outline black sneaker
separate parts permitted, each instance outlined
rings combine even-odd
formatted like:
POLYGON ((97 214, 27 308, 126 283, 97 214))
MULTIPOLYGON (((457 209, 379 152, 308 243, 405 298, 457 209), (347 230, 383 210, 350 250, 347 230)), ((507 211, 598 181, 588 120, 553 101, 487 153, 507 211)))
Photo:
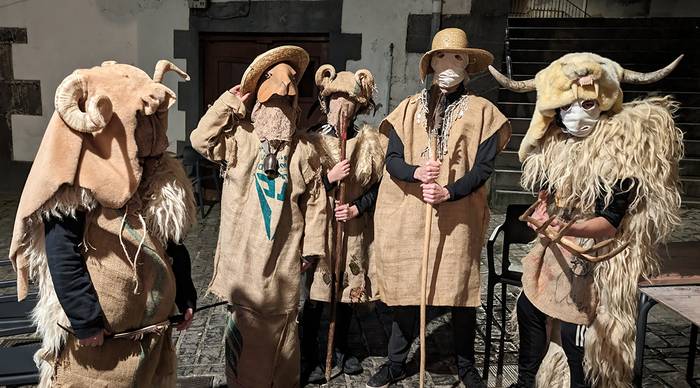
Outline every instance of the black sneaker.
POLYGON ((390 362, 385 362, 379 369, 369 380, 366 385, 367 388, 385 388, 392 384, 406 378, 405 367, 401 366, 392 366, 390 362))
POLYGON ((320 365, 316 365, 316 367, 310 372, 306 381, 311 384, 322 384, 326 382, 324 368, 320 365))
POLYGON ((342 367, 343 373, 350 375, 357 375, 362 373, 363 369, 361 364, 358 358, 352 355, 346 355, 343 360, 342 367))
POLYGON ((483 381, 480 374, 474 365, 470 365, 460 370, 459 376, 463 384, 468 388, 487 388, 486 384, 483 381))

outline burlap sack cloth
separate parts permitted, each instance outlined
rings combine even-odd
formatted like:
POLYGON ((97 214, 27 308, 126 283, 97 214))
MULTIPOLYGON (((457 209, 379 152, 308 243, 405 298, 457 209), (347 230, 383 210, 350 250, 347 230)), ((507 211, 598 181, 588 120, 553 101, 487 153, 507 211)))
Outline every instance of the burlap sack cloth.
POLYGON ((262 170, 262 148, 250 122, 238 119, 245 116, 245 108, 235 96, 227 91, 210 107, 190 136, 193 147, 210 160, 227 165, 223 188, 221 221, 213 277, 209 290, 232 304, 231 327, 235 327, 240 339, 241 348, 230 348, 236 342, 231 330, 227 330, 227 376, 230 387, 292 387, 299 385, 299 348, 295 318, 298 307, 300 267, 300 256, 323 255, 325 251, 326 199, 320 177, 320 162, 311 145, 297 138, 276 154, 280 164, 280 176, 275 179, 268 179, 262 170))
MULTIPOLYGON (((344 233, 345 254, 342 266, 339 301, 343 303, 363 303, 376 299, 376 288, 373 284, 376 271, 372 259, 374 233, 373 220, 373 212, 369 211, 345 222, 344 233)), ((346 204, 359 198, 382 177, 384 151, 380 141, 380 135, 376 129, 365 126, 357 136, 346 142, 346 157, 350 162, 351 174, 343 180, 346 188, 346 204)), ((331 266, 335 259, 336 223, 334 215, 334 205, 336 190, 328 193, 327 215, 327 227, 328 235, 325 254, 316 267, 310 291, 310 298, 317 301, 330 302, 331 277, 334 270, 331 266)), ((339 154, 331 150, 322 159, 323 167, 326 172, 339 162, 339 154)), ((336 137, 320 135, 325 149, 340 146, 336 137)))
MULTIPOLYGON (((479 268, 481 252, 489 220, 486 186, 482 186, 471 194, 457 201, 441 203, 433 213, 428 271, 427 305, 473 307, 480 305, 480 277, 479 268)), ((425 204, 422 200, 421 184, 398 181, 385 172, 380 188, 374 217, 377 276, 380 298, 388 305, 418 305, 420 301, 420 275, 423 245, 425 204)), ((489 101, 477 96, 468 96, 458 110, 449 131, 446 154, 443 160, 438 183, 443 186, 460 178, 472 168, 479 144, 495 134, 500 134, 499 149, 503 148, 510 137, 511 130, 506 117, 489 101)), ((380 129, 385 134, 387 130, 386 123, 391 124, 404 145, 404 157, 408 164, 421 165, 427 156, 427 137, 425 112, 420 108, 420 95, 414 95, 403 101, 385 120, 380 129)))
POLYGON ((582 324, 587 326, 591 324, 595 317, 599 299, 598 294, 594 288, 593 269, 593 264, 574 256, 567 250, 545 238, 541 238, 537 244, 522 261, 523 267, 523 291, 531 302, 541 311, 551 317, 570 323, 582 324))

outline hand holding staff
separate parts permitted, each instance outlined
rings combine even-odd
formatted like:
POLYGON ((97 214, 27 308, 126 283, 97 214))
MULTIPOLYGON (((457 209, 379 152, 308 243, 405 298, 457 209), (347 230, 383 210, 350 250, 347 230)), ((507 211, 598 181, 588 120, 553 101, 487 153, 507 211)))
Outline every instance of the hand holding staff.
MULTIPOLYGON (((336 301, 339 290, 339 280, 341 273, 342 264, 344 264, 344 240, 343 236, 344 228, 344 222, 336 221, 335 255, 334 263, 331 264, 334 268, 331 284, 331 295, 330 302, 331 306, 329 327, 327 349, 325 374, 326 382, 330 381, 332 373, 332 364, 334 345, 334 340, 336 321, 336 301)), ((347 112, 342 110, 340 116, 340 121, 338 131, 340 150, 340 161, 346 160, 347 124, 347 112)), ((336 203, 345 204, 345 183, 341 180, 338 184, 338 188, 336 192, 336 203)))
MULTIPOLYGON (((421 265, 421 289, 420 312, 420 359, 419 382, 420 387, 424 388, 425 378, 426 352, 426 308, 427 286, 427 274, 430 246, 433 205, 426 203, 425 208, 425 219, 424 238, 423 253, 421 265)), ((429 144, 428 153, 431 161, 436 161, 438 152, 437 141, 437 137, 441 129, 442 123, 442 116, 445 97, 445 93, 441 93, 435 105, 433 113, 432 124, 428 131, 429 144)))

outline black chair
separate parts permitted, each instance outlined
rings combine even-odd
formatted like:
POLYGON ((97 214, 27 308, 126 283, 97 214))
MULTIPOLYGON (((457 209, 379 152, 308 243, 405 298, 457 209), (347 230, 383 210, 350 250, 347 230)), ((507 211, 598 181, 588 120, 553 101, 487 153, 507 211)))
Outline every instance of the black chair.
POLYGON ((526 223, 519 220, 519 216, 523 214, 531 205, 509 205, 507 208, 505 222, 497 227, 490 236, 487 245, 488 273, 486 316, 485 348, 483 378, 488 385, 492 327, 494 323, 493 314, 493 307, 495 296, 495 286, 501 283, 501 315, 500 326, 501 332, 496 376, 501 376, 503 372, 507 306, 506 298, 508 286, 522 287, 522 273, 510 270, 509 248, 511 244, 527 244, 534 240, 537 235, 535 231, 528 227, 526 223), (503 232, 503 242, 501 266, 501 270, 498 274, 495 267, 494 246, 498 235, 503 232))
MULTIPOLYGON (((0 347, 0 386, 15 386, 37 384, 39 380, 39 372, 33 360, 34 353, 39 349, 40 345, 36 339, 29 339, 29 341, 19 340, 17 345, 0 347)), ((16 294, 12 293, 0 296, 0 338, 33 333, 36 329, 31 318, 31 312, 37 301, 37 293, 31 293, 22 301, 18 303, 16 294)), ((15 281, 1 281, 0 289, 7 289, 15 286, 15 281)), ((0 261, 0 268, 9 267, 10 261, 0 261)))
POLYGON ((205 212, 204 187, 203 182, 212 181, 220 199, 221 191, 219 183, 219 167, 210 162, 191 147, 191 145, 186 145, 183 149, 182 158, 182 163, 189 178, 191 179, 198 207, 201 215, 201 219, 203 220, 216 202, 212 203, 208 211, 205 212), (205 168, 211 170, 207 175, 202 173, 205 168))

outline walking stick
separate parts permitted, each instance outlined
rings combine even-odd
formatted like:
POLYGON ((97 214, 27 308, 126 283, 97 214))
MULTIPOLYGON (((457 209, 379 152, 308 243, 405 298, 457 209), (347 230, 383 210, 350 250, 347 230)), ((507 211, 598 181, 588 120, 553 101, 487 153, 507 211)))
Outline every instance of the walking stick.
MULTIPOLYGON (((344 222, 336 221, 336 230, 334 262, 330 264, 334 267, 331 284, 331 288, 330 305, 331 304, 328 338, 327 344, 325 378, 327 383, 330 381, 332 373, 332 363, 334 347, 334 340, 336 321, 336 310, 337 296, 339 292, 339 279, 341 275, 341 265, 344 261, 344 222)), ((340 116, 339 130, 340 160, 346 160, 347 122, 347 115, 345 111, 341 111, 340 116)), ((344 204, 345 200, 345 185, 342 180, 338 182, 338 188, 336 192, 336 199, 340 204, 344 204)))
MULTIPOLYGON (((420 357, 419 384, 420 388, 424 388, 425 378, 426 354, 426 309, 427 287, 427 275, 430 246, 433 205, 425 203, 425 217, 424 236, 423 253, 421 265, 421 288, 420 311, 420 357)), ((442 92, 437 101, 433 112, 432 127, 428 132, 429 144, 428 154, 431 161, 437 161, 437 136, 442 124, 441 106, 445 96, 442 92)))

